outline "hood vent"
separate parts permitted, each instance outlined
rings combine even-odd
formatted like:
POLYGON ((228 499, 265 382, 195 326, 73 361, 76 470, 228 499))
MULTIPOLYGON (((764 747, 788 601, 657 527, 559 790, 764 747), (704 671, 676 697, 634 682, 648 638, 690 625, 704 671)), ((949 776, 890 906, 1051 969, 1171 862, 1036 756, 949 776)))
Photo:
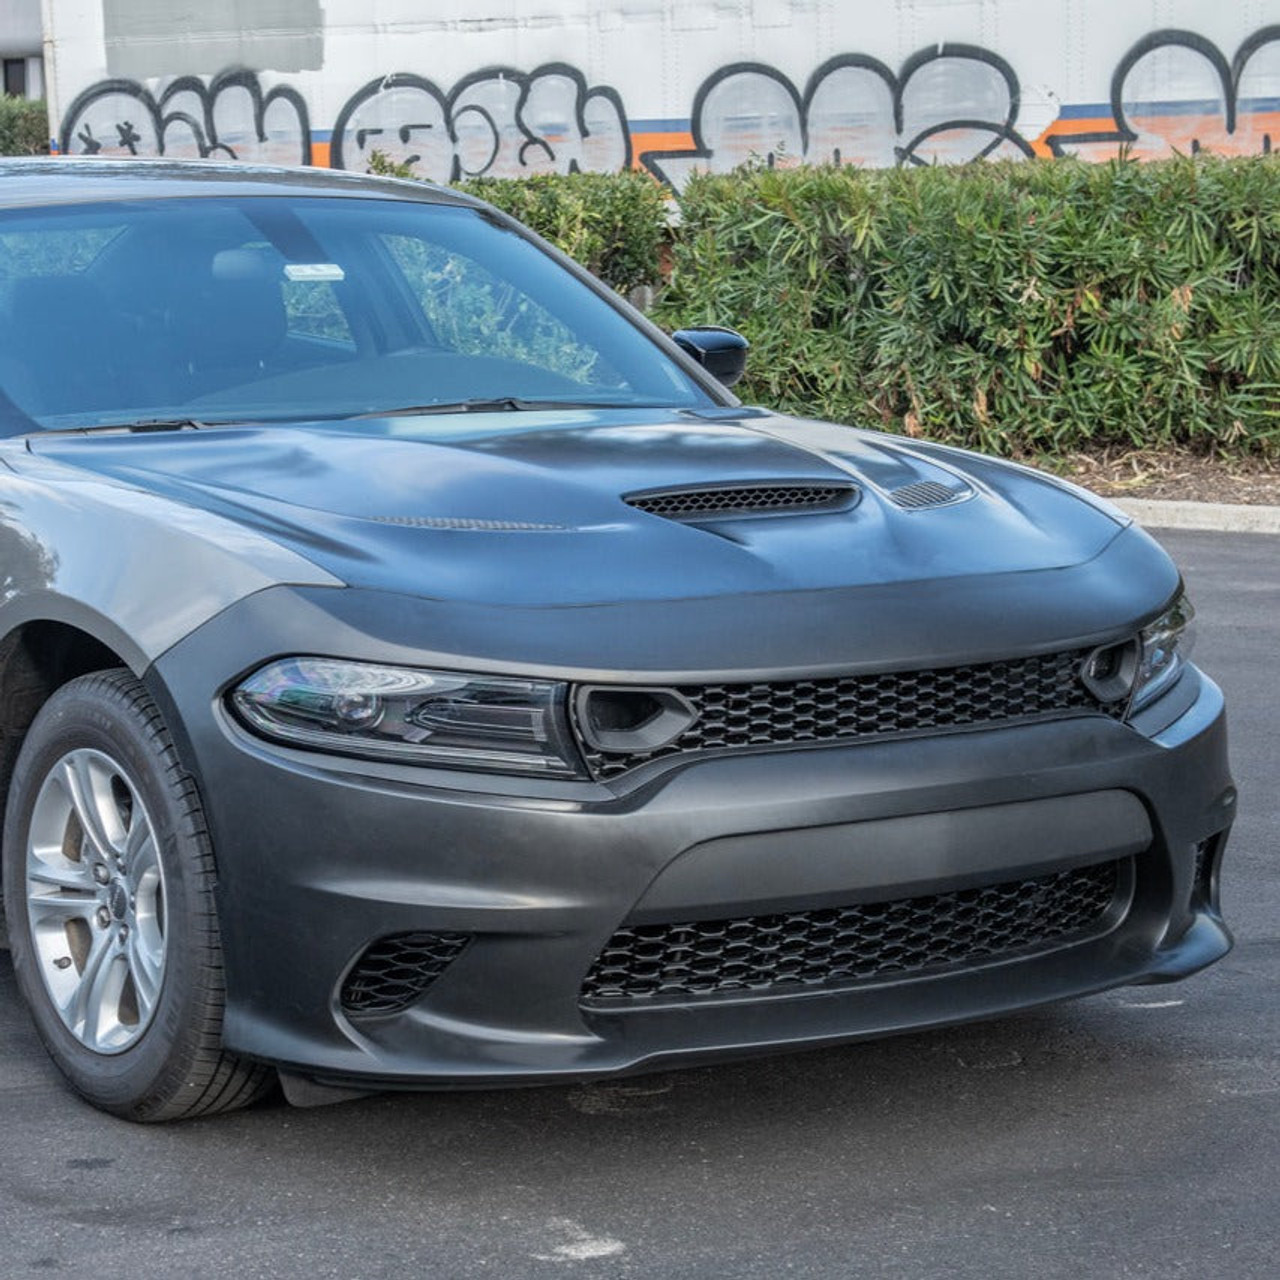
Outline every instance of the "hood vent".
POLYGON ((905 485, 890 491, 889 496, 892 502, 902 509, 913 510, 950 505, 972 496, 973 490, 961 482, 950 485, 931 480, 922 480, 905 485))
POLYGON ((803 513, 808 514, 845 510, 855 505, 861 493, 853 484, 804 481, 759 483, 744 482, 707 487, 674 489, 625 495, 624 499, 630 506, 650 514, 674 520, 692 522, 716 519, 730 519, 803 513))
POLYGON ((407 527, 484 532, 562 532, 567 530, 567 525, 474 518, 407 516, 369 516, 373 522, 407 527))

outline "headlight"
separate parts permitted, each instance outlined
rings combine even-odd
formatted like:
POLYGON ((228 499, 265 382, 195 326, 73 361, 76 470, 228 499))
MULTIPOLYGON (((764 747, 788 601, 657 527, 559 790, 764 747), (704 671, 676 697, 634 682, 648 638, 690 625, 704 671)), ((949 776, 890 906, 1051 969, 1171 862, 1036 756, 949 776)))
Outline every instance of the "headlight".
POLYGON ((1180 594, 1173 606, 1141 632, 1141 654, 1138 667, 1131 710, 1135 711, 1151 702, 1170 687, 1178 679, 1194 645, 1194 610, 1185 594, 1180 594))
POLYGON ((582 776, 582 769, 566 726, 564 683, 402 668, 311 657, 293 657, 273 662, 246 679, 231 695, 232 705, 247 725, 266 738, 296 746, 400 762, 559 777, 582 776))

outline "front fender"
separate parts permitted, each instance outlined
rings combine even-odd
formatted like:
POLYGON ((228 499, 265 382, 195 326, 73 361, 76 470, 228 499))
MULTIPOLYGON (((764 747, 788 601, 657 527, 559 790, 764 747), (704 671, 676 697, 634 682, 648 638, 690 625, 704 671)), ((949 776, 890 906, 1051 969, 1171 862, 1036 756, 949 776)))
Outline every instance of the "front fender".
POLYGON ((105 480, 28 453, 13 443, 0 458, 0 637, 26 622, 51 619, 75 626, 106 643, 138 673, 179 640, 230 605, 262 589, 276 585, 341 586, 341 581, 295 552, 228 519, 110 480, 105 480))

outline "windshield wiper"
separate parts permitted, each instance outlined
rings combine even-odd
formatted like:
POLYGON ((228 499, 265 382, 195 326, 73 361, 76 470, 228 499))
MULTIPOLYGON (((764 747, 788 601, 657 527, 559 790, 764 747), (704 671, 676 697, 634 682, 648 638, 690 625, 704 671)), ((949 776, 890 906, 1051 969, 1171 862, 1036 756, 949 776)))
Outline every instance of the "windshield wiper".
POLYGON ((533 400, 516 397, 472 398, 456 401, 404 406, 359 413, 352 417, 358 419, 445 414, 501 412, 515 412, 568 409, 597 409, 647 407, 629 403, 615 404, 599 401, 575 400, 533 400))
POLYGON ((203 429, 210 426, 230 424, 213 423, 192 419, 144 419, 134 421, 73 427, 46 429, 42 434, 48 435, 63 434, 79 435, 116 433, 120 434, 172 432, 203 429))

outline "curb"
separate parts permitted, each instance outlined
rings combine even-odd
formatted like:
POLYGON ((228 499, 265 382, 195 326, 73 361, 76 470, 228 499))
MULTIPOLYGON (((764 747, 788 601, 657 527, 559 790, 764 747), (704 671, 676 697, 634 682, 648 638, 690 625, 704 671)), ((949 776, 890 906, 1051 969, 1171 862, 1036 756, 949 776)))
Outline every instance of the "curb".
POLYGON ((1248 533, 1280 534, 1280 506, 1246 505, 1126 498, 1107 499, 1145 527, 1153 528, 1248 533))

